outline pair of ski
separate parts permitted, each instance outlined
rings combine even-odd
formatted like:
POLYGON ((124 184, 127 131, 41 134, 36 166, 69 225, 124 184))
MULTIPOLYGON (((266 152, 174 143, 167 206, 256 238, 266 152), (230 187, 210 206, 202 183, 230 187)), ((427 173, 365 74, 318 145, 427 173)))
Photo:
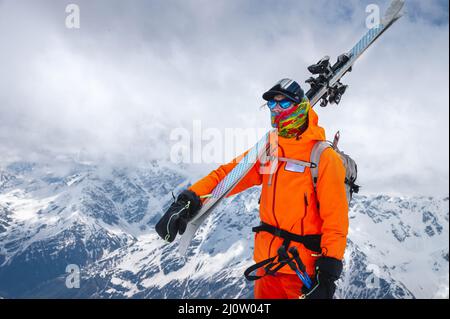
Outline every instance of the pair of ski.
MULTIPOLYGON (((401 11, 404 4, 404 0, 392 0, 390 5, 378 26, 372 28, 356 43, 350 51, 340 56, 337 62, 332 66, 329 62, 329 57, 326 57, 308 68, 312 73, 318 75, 317 78, 312 78, 307 81, 312 87, 306 94, 309 99, 312 107, 320 100, 322 106, 326 106, 329 103, 339 103, 340 99, 346 88, 340 81, 343 76, 352 69, 353 65, 356 61, 372 44, 402 16, 401 11)), ((261 157, 265 151, 269 141, 270 131, 264 135, 264 136, 243 158, 234 168, 213 190, 211 196, 207 198, 198 214, 188 224, 179 244, 179 253, 184 256, 197 230, 213 210, 233 189, 247 174, 261 157)))

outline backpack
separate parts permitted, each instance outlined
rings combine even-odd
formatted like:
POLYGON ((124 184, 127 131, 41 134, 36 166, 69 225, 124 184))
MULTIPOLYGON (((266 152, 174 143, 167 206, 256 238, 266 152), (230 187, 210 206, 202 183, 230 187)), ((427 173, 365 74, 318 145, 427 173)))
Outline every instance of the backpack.
POLYGON ((319 167, 320 158, 322 153, 325 149, 330 148, 334 149, 338 154, 342 160, 346 171, 345 184, 347 199, 349 205, 351 200, 354 193, 358 193, 360 186, 355 184, 357 177, 357 164, 350 156, 346 154, 337 147, 339 141, 340 135, 339 130, 335 135, 333 143, 326 141, 317 141, 313 147, 310 157, 310 162, 316 164, 310 167, 314 189, 316 191, 317 182, 318 180, 319 167))

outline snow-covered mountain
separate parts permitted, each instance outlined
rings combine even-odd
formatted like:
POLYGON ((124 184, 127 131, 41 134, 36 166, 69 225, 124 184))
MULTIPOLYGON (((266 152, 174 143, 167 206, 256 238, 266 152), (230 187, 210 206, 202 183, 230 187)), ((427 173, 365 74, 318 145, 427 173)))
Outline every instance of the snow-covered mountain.
MULTIPOLYGON (((167 245, 155 234, 154 225, 172 199, 171 191, 177 192, 191 182, 189 174, 174 165, 154 161, 140 168, 107 168, 103 165, 85 164, 65 160, 58 165, 16 162, 0 168, 0 295, 5 297, 100 298, 251 298, 253 286, 243 276, 244 269, 252 264, 253 235, 250 228, 258 223, 258 206, 259 188, 253 188, 228 200, 218 208, 197 235, 187 257, 183 258, 177 255, 177 242, 167 245), (81 267, 80 288, 66 288, 66 268, 70 263, 81 267)), ((337 298, 449 298, 449 198, 369 196, 356 196, 351 204, 348 248, 346 252, 344 273, 338 284, 337 298)))

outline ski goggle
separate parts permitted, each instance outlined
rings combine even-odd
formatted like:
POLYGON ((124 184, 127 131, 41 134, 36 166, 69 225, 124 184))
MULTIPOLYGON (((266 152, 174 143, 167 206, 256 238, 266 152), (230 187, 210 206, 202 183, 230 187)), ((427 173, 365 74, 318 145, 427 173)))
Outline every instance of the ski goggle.
POLYGON ((277 101, 273 100, 269 100, 267 103, 267 106, 272 110, 276 107, 277 103, 283 109, 288 109, 294 103, 291 101, 286 99, 286 100, 277 101))

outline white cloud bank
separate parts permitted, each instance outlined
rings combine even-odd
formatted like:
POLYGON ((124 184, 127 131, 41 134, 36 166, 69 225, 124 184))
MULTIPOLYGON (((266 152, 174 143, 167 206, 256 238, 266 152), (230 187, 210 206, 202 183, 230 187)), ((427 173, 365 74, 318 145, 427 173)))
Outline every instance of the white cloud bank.
MULTIPOLYGON (((65 2, 0 0, 0 148, 2 161, 17 158, 29 159, 39 154, 83 153, 87 157, 123 158, 130 160, 167 157, 170 128, 178 127, 191 128, 193 120, 201 120, 205 128, 258 128, 270 126, 267 111, 259 109, 262 93, 281 77, 291 77, 303 82, 309 75, 305 67, 325 55, 335 56, 349 49, 364 32, 365 8, 369 1, 224 1, 74 1, 81 9, 81 28, 73 31, 65 28, 65 2)), ((446 1, 425 1, 407 0, 408 12, 361 60, 343 82, 351 85, 340 106, 317 110, 329 137, 340 128, 342 135, 341 147, 359 162, 360 180, 364 191, 403 194, 448 194, 449 173, 448 6, 446 1)), ((379 1, 384 9, 388 1, 379 1)))

